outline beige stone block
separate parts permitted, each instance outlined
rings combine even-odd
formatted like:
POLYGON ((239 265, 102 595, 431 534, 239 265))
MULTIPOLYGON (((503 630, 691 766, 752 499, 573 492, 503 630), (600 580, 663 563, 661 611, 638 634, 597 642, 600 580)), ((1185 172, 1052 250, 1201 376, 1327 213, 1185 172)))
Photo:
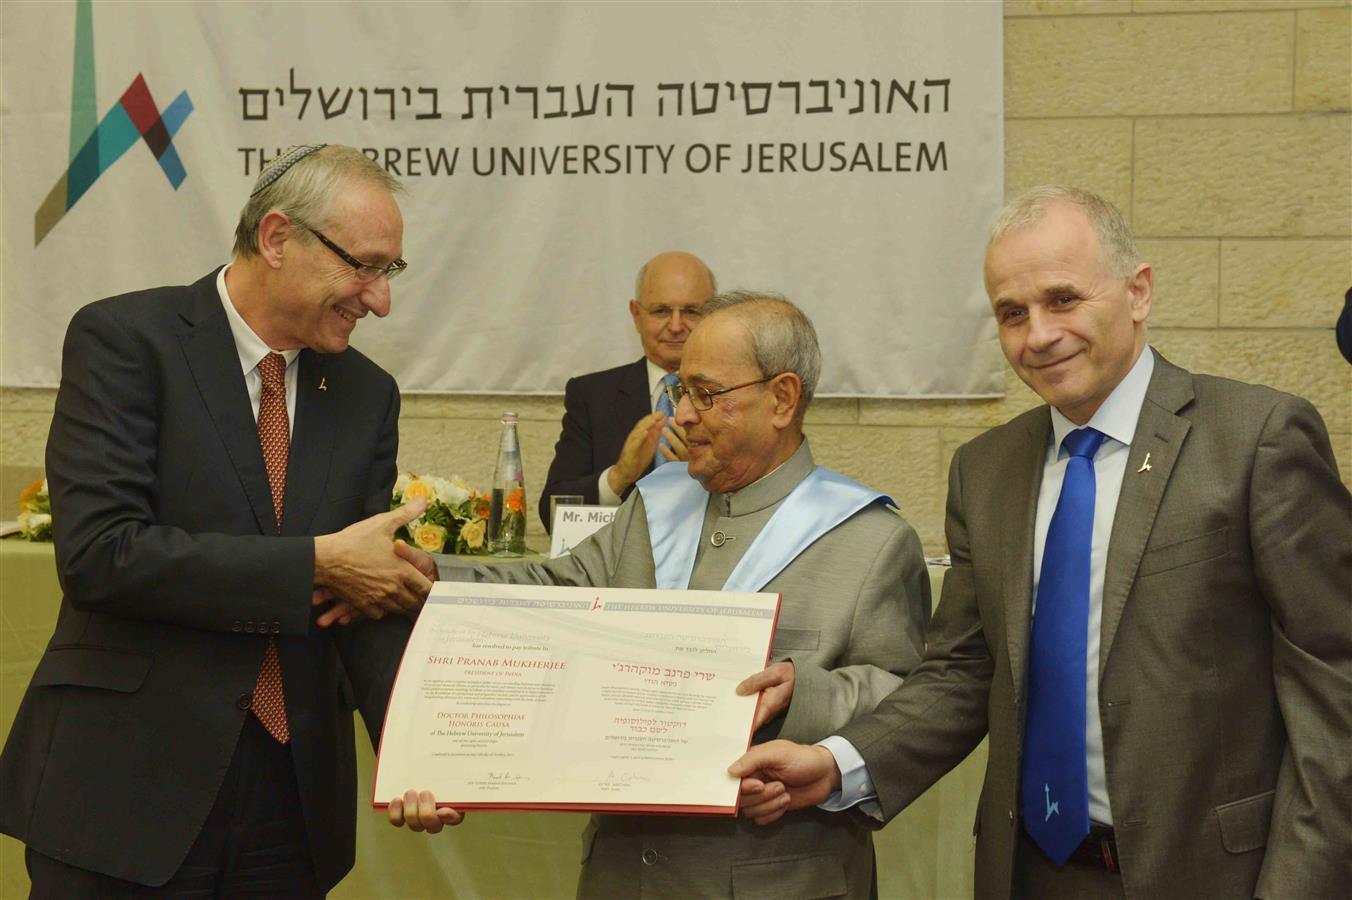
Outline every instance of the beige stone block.
POLYGON ((1342 236, 1352 231, 1352 117, 1345 115, 1295 115, 1291 116, 1141 119, 1136 123, 1133 219, 1134 231, 1143 236, 1342 236))
MULTIPOLYGON (((460 476, 479 490, 490 489, 500 429, 499 423, 486 420, 419 418, 401 417, 400 430, 399 469, 408 471, 440 475, 444 477, 460 476)), ((530 461, 523 447, 523 460, 530 461)))
POLYGON ((1045 15, 1092 15, 1113 14, 1120 15, 1130 13, 1132 0, 1005 0, 1004 13, 1005 17, 1045 15))
POLYGON ((1219 275, 1219 242, 1214 240, 1140 240, 1138 246, 1144 260, 1152 264, 1154 272, 1154 293, 1150 324, 1157 327, 1215 328, 1218 319, 1219 275))
POLYGON ((1296 110, 1328 111, 1352 109, 1352 9, 1335 9, 1303 10, 1297 14, 1294 102, 1296 110))
POLYGON ((922 427, 959 426, 985 428, 1000 424, 1041 402, 1034 393, 1025 386, 1007 366, 1004 372, 1005 397, 997 399, 965 400, 860 400, 860 424, 867 425, 922 427))
POLYGON ((487 419, 499 422, 504 411, 516 411, 520 420, 561 421, 563 409, 562 396, 501 395, 405 394, 402 398, 401 415, 405 417, 487 419))
POLYGON ((1314 404, 1331 432, 1352 432, 1352 369, 1339 354, 1330 330, 1312 331, 1270 331, 1245 329, 1210 331, 1160 330, 1151 334, 1151 343, 1172 362, 1194 372, 1218 375, 1252 383, 1262 384, 1303 397, 1314 404))
POLYGON ((57 391, 50 388, 6 388, 0 388, 0 415, 12 412, 46 412, 50 414, 53 410, 57 391))
POLYGON ((1348 5, 1348 0, 1134 0, 1133 11, 1137 13, 1190 13, 1234 11, 1239 12, 1248 12, 1272 10, 1294 10, 1304 8, 1335 7, 1348 5))
POLYGON ((1129 119, 1090 118, 1086 119, 1007 119, 1005 125, 1005 197, 1011 199, 1031 188, 1050 183, 1069 184, 1099 193, 1129 214, 1131 201, 1132 124, 1129 119))
POLYGON ((815 398, 809 407, 805 420, 805 427, 822 424, 857 424, 859 417, 859 400, 854 398, 815 398))
POLYGON ((942 498, 939 431, 932 428, 904 428, 827 425, 807 429, 816 462, 890 495, 897 503, 906 519, 914 526, 927 548, 942 543, 942 498))
POLYGON ((1290 14, 1271 12, 1250 15, 1092 16, 1005 19, 1005 111, 1007 117, 1203 114, 1290 111, 1294 34, 1290 14))
POLYGON ((1220 324, 1227 327, 1302 327, 1325 329, 1333 327, 1342 308, 1344 294, 1352 282, 1352 240, 1332 240, 1224 241, 1221 247, 1221 283, 1220 324))
MULTIPOLYGON (((44 464, 45 449, 52 415, 43 411, 6 411, 3 418, 3 428, 0 432, 0 461, 7 465, 40 466, 44 464)), ((9 502, 6 498, 0 497, 0 505, 9 502)))

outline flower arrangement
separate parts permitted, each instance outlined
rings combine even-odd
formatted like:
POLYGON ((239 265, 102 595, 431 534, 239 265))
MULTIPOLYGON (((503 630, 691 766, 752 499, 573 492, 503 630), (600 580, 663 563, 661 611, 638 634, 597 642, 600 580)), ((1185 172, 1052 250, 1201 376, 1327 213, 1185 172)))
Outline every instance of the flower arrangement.
POLYGON ((489 497, 478 493, 460 477, 446 478, 401 472, 395 483, 392 496, 391 510, 418 499, 427 500, 427 506, 422 515, 397 532, 396 536, 427 552, 480 553, 485 552, 489 497))
POLYGON ((18 521, 21 536, 28 541, 52 541, 52 522, 50 500, 46 478, 39 478, 20 493, 18 521))

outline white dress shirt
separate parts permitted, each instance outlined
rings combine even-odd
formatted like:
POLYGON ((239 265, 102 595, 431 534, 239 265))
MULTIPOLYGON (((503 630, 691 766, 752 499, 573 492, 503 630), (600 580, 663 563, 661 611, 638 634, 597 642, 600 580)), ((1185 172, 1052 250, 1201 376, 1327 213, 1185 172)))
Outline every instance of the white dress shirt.
POLYGON ((286 360, 285 379, 287 412, 289 429, 294 432, 298 369, 296 363, 301 349, 274 351, 256 334, 239 313, 229 295, 226 285, 228 266, 221 269, 217 279, 217 289, 224 308, 239 358, 251 403, 254 420, 258 419, 262 386, 262 378, 257 366, 271 352, 279 352, 286 360))
MULTIPOLYGON (((1147 346, 1131 369, 1085 425, 1107 435, 1094 458, 1096 498, 1091 547, 1091 565, 1086 664, 1086 768, 1090 819, 1109 826, 1113 824, 1107 789, 1098 698, 1098 681, 1102 602, 1109 541, 1132 440, 1154 366, 1153 352, 1147 346)), ((1078 427, 1054 408, 1050 409, 1052 430, 1047 447, 1035 521, 1032 596, 1034 609, 1047 533, 1059 496, 1069 458, 1061 444, 1066 435, 1078 427)), ((846 739, 833 735, 819 742, 832 753, 842 774, 842 790, 821 803, 823 809, 840 810, 868 800, 862 810, 879 817, 876 794, 861 756, 846 739)))
MULTIPOLYGON (((645 358, 650 390, 650 409, 656 412, 658 399, 663 387, 662 383, 668 371, 645 358)), ((611 489, 608 480, 608 475, 613 466, 602 471, 598 480, 598 486, 599 504, 603 506, 619 506, 623 499, 611 489)))

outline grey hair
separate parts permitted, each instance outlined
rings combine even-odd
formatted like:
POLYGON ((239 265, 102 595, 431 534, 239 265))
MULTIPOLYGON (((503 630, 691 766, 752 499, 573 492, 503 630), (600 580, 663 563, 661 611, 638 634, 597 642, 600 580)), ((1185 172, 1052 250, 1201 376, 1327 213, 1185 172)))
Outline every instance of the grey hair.
POLYGON ((743 319, 751 338, 753 356, 762 376, 767 378, 787 371, 796 374, 802 383, 802 395, 797 414, 800 423, 815 393, 821 370, 821 354, 816 331, 810 319, 799 307, 782 295, 774 292, 735 290, 713 295, 704 305, 705 319, 731 309, 743 319))
POLYGON ((334 197, 345 182, 356 181, 383 188, 393 195, 402 191, 400 182, 359 150, 344 145, 326 145, 295 159, 295 147, 270 162, 260 175, 258 183, 264 186, 255 189, 241 211, 235 234, 234 254, 241 257, 256 256, 259 250, 258 231, 262 219, 271 211, 278 211, 308 226, 322 230, 328 226, 334 197), (285 167, 281 176, 274 176, 273 167, 285 167))
POLYGON ((1130 227, 1121 211, 1110 202, 1095 194, 1078 188, 1058 185, 1043 185, 1025 192, 1008 203, 1001 211, 992 226, 989 244, 1011 233, 1037 224, 1052 205, 1067 203, 1078 207, 1093 224, 1099 239, 1101 260, 1104 270, 1115 277, 1131 277, 1142 261, 1130 227))
MULTIPOLYGON (((642 295, 642 288, 651 260, 649 260, 642 265, 638 271, 635 281, 633 298, 635 302, 640 302, 642 295)), ((704 267, 710 281, 710 285, 713 292, 717 294, 717 287, 716 276, 710 267, 701 260, 699 260, 704 267)))

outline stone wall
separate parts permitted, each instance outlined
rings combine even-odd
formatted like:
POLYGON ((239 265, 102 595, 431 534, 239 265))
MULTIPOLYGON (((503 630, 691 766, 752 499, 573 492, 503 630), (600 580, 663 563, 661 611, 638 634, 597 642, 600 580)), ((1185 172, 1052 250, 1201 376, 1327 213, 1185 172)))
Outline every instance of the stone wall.
MULTIPOLYGON (((1271 385, 1310 398, 1326 420, 1345 479, 1352 483, 1352 368, 1338 354, 1331 331, 1352 276, 1352 4, 1343 0, 1005 0, 1006 194, 1052 180, 1073 183, 1101 193, 1125 210, 1157 275, 1150 341, 1172 361, 1192 369, 1271 385)), ((991 401, 822 401, 808 416, 808 430, 820 462, 893 494, 932 552, 943 552, 942 518, 948 460, 958 444, 1037 402, 1031 393, 1007 372, 1007 397, 991 401)), ((402 415, 402 467, 489 483, 502 410, 518 411, 531 504, 540 488, 558 431, 562 402, 553 398, 409 396, 402 415)), ((41 462, 53 391, 0 390, 1 498, 13 497, 41 462)), ((530 517, 538 542, 544 537, 532 508, 530 517)))

